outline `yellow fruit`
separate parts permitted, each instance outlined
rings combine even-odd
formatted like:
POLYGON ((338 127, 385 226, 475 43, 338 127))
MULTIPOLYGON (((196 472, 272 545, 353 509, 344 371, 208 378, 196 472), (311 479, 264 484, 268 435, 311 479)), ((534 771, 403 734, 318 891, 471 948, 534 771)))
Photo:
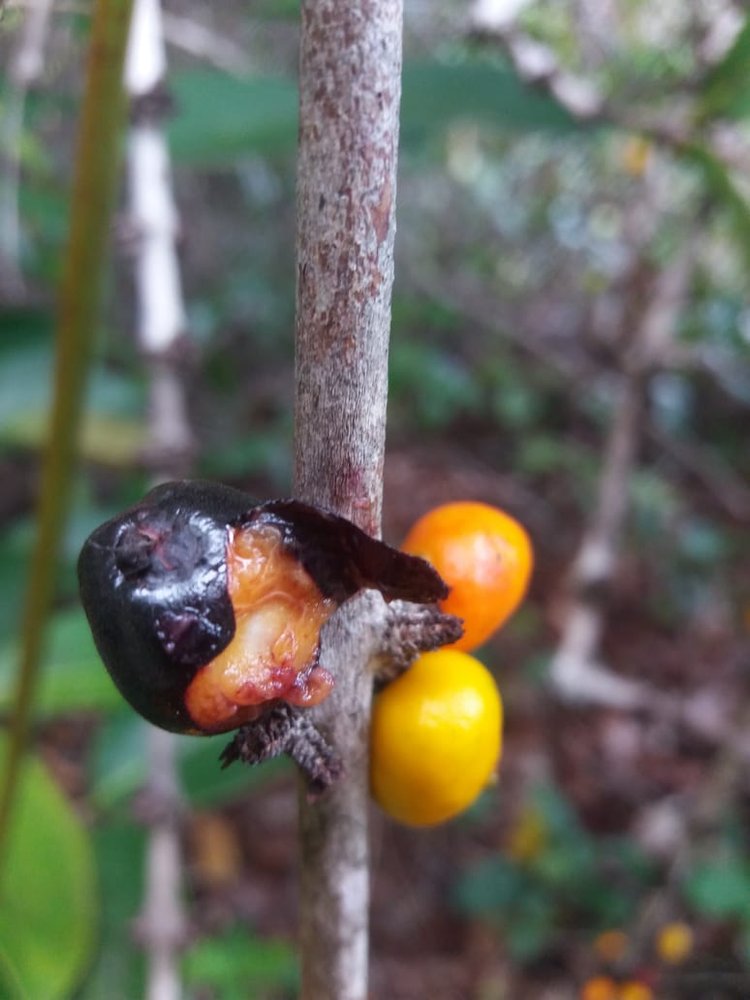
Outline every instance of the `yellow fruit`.
POLYGON ((619 987, 618 1000, 654 1000, 654 994, 652 989, 645 983, 635 980, 631 980, 624 983, 619 987))
POLYGON ((689 926, 681 922, 671 922, 661 928, 656 940, 656 949, 659 956, 666 963, 676 965, 684 961, 690 954, 693 948, 693 933, 689 926))
POLYGON ((388 814, 404 823, 415 826, 430 826, 450 819, 470 806, 490 780, 500 757, 502 725, 502 701, 492 675, 479 661, 462 652, 444 649, 422 655, 405 673, 386 687, 374 700, 371 737, 371 787, 374 798, 388 814))

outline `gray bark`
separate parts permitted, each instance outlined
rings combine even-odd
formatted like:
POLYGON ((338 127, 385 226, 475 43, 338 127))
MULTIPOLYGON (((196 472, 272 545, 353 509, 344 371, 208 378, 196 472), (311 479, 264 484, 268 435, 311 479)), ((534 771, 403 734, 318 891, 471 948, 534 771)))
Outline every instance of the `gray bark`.
MULTIPOLYGON (((341 513, 375 536, 380 533, 393 249, 401 59, 402 0, 303 0, 300 69, 300 137, 298 193, 295 456, 297 496, 341 513)), ((350 602, 327 624, 323 639, 323 660, 337 680, 334 692, 315 712, 315 720, 342 756, 347 774, 317 802, 301 801, 302 876, 301 894, 302 997, 306 1000, 365 1000, 367 989, 368 909, 369 898, 367 745, 371 694, 369 663, 382 641, 383 603, 379 595, 367 593, 350 602)))

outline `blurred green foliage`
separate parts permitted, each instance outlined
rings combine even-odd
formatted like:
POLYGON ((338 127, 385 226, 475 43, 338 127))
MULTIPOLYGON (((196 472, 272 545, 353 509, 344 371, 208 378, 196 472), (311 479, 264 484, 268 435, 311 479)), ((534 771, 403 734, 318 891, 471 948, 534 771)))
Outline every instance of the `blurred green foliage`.
MULTIPOLYGON (((0 910, 0 994, 10 1000, 25 1000, 31 996, 54 1000, 72 995, 81 982, 93 955, 99 904, 92 847, 87 832, 64 795, 39 761, 31 758, 24 768, 7 847, 7 867, 3 882, 3 904, 0 910)), ((0 762, 7 747, 4 737, 0 746, 0 762)))
POLYGON ((455 889, 456 906, 472 918, 485 920, 496 927, 514 960, 532 961, 561 947, 573 930, 590 935, 615 927, 626 926, 636 913, 638 904, 655 868, 627 837, 596 837, 587 832, 564 797, 552 786, 539 786, 523 808, 521 824, 504 855, 490 856, 463 875, 455 889))
POLYGON ((224 1000, 244 1000, 250 995, 261 1000, 275 1000, 296 995, 298 988, 297 954, 288 943, 266 939, 259 940, 249 936, 246 927, 228 929, 221 937, 205 939, 191 950, 185 965, 186 986, 197 991, 207 990, 224 1000))

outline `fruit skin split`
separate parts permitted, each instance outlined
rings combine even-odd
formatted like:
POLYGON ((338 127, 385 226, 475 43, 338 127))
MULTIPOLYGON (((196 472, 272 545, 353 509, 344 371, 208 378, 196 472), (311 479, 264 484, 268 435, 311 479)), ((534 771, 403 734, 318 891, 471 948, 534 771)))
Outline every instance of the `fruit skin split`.
POLYGON ((78 562, 80 593, 96 646, 117 687, 133 708, 155 725, 180 733, 212 733, 228 731, 254 721, 272 704, 285 701, 300 707, 317 703, 329 693, 334 681, 319 663, 321 626, 342 603, 365 587, 379 590, 387 601, 396 599, 431 604, 447 596, 447 587, 427 561, 399 551, 367 535, 346 519, 296 500, 275 500, 259 503, 239 490, 208 481, 178 481, 156 487, 138 504, 97 528, 84 544, 78 562))

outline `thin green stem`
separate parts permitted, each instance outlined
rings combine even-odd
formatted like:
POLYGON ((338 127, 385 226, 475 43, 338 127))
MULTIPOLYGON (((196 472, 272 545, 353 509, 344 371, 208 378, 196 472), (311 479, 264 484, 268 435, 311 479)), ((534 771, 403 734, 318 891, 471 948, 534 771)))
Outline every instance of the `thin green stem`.
POLYGON ((47 616, 51 606, 62 535, 68 511, 85 386, 105 276, 107 243, 117 182, 124 107, 122 75, 132 0, 94 0, 86 79, 77 148, 71 206, 71 219, 57 314, 55 379, 47 445, 42 465, 36 539, 32 554, 22 624, 20 660, 4 775, 0 795, 0 859, 2 863, 12 808, 27 739, 47 616))

